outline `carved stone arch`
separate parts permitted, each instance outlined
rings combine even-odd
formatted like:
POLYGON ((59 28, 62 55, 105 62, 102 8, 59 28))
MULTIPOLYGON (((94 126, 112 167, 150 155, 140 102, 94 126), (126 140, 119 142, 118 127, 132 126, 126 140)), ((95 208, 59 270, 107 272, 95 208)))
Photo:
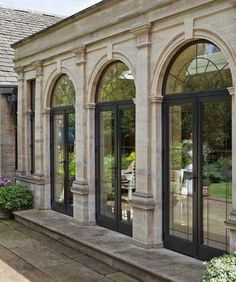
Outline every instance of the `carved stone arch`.
POLYGON ((86 102, 89 103, 95 103, 96 97, 96 91, 98 83, 104 69, 111 63, 116 61, 120 61, 124 63, 129 69, 132 73, 134 77, 134 85, 135 83, 135 72, 134 68, 132 64, 125 55, 119 52, 114 52, 113 55, 112 59, 107 59, 107 55, 102 56, 97 62, 89 78, 88 82, 87 93, 86 97, 88 97, 86 102))
POLYGON ((49 76, 45 85, 44 92, 43 105, 45 109, 50 109, 51 107, 51 99, 54 86, 59 77, 64 74, 68 75, 68 76, 73 83, 76 93, 78 87, 76 83, 76 79, 72 76, 74 75, 67 69, 68 68, 62 67, 60 72, 56 69, 53 70, 49 76))
POLYGON ((215 33, 206 29, 200 28, 194 28, 194 34, 193 38, 186 40, 183 32, 174 37, 163 49, 164 50, 158 58, 156 63, 155 63, 151 78, 151 91, 152 95, 162 96, 162 91, 164 76, 169 65, 174 55, 185 45, 192 41, 203 39, 207 40, 215 45, 222 50, 228 61, 232 75, 233 85, 235 85, 236 81, 236 77, 233 76, 233 73, 235 73, 236 63, 236 57, 229 43, 225 40, 215 33))

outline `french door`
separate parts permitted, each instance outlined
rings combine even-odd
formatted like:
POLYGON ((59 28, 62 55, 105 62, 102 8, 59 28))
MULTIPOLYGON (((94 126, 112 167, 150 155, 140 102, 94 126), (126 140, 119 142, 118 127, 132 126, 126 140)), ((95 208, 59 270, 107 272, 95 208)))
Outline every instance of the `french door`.
POLYGON ((73 214, 73 197, 72 193, 70 189, 75 178, 75 148, 74 144, 75 140, 75 114, 73 108, 65 108, 52 110, 51 117, 51 199, 52 209, 65 214, 72 216, 73 214))
POLYGON ((164 246, 185 254, 205 260, 222 254, 228 250, 229 240, 224 223, 230 213, 232 202, 232 157, 231 128, 231 98, 223 91, 216 91, 211 93, 185 94, 165 98, 163 116, 164 140, 164 170, 163 174, 164 188, 164 246))
POLYGON ((132 236, 132 225, 133 213, 131 205, 132 194, 135 190, 135 108, 133 103, 112 102, 114 103, 108 103, 98 104, 96 112, 96 212, 97 224, 128 235, 132 236))

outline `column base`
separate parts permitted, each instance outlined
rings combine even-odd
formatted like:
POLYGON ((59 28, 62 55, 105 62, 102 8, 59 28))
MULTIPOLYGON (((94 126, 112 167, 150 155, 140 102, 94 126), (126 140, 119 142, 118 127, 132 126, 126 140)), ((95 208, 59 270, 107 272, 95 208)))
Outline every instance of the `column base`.
POLYGON ((154 241, 154 216, 155 204, 153 196, 150 194, 135 192, 132 196, 133 218, 133 239, 136 244, 144 246, 147 248, 152 248, 155 246, 154 241))
POLYGON ((232 210, 227 221, 225 221, 225 225, 228 230, 229 230, 230 242, 230 251, 236 251, 236 210, 232 210))
POLYGON ((81 225, 93 225, 96 223, 89 220, 89 200, 88 202, 89 193, 88 182, 85 180, 75 180, 71 188, 71 192, 73 193, 73 220, 77 223, 81 225))

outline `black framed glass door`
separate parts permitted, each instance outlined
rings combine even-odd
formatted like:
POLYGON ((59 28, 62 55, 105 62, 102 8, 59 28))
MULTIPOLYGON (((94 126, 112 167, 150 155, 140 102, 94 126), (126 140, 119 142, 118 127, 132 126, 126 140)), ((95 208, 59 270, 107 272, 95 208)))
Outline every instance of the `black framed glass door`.
POLYGON ((229 246, 229 238, 224 223, 228 216, 231 209, 232 180, 231 179, 232 172, 231 115, 231 98, 223 91, 216 91, 211 93, 201 93, 178 95, 166 98, 164 105, 164 118, 163 122, 164 134, 164 173, 163 177, 164 183, 164 245, 169 248, 204 260, 221 254, 227 251, 229 246))
POLYGON ((125 103, 119 102, 117 103, 97 104, 96 117, 96 196, 97 224, 120 232, 132 236, 132 223, 133 213, 131 203, 132 194, 135 190, 135 106, 131 103, 125 103))
POLYGON ((51 189, 52 209, 62 213, 72 216, 73 214, 73 195, 70 189, 75 178, 75 148, 74 144, 75 140, 75 116, 74 109, 70 108, 60 109, 52 110, 51 117, 51 189))

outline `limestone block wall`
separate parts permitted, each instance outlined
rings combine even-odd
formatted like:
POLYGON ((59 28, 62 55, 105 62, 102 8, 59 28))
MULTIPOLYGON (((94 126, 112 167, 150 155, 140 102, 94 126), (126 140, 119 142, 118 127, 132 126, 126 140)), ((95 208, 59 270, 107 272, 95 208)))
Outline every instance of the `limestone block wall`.
POLYGON ((8 177, 14 180, 15 172, 15 121, 8 102, 7 101, 7 96, 5 95, 0 95, 0 149, 0 175, 6 177, 8 177))

